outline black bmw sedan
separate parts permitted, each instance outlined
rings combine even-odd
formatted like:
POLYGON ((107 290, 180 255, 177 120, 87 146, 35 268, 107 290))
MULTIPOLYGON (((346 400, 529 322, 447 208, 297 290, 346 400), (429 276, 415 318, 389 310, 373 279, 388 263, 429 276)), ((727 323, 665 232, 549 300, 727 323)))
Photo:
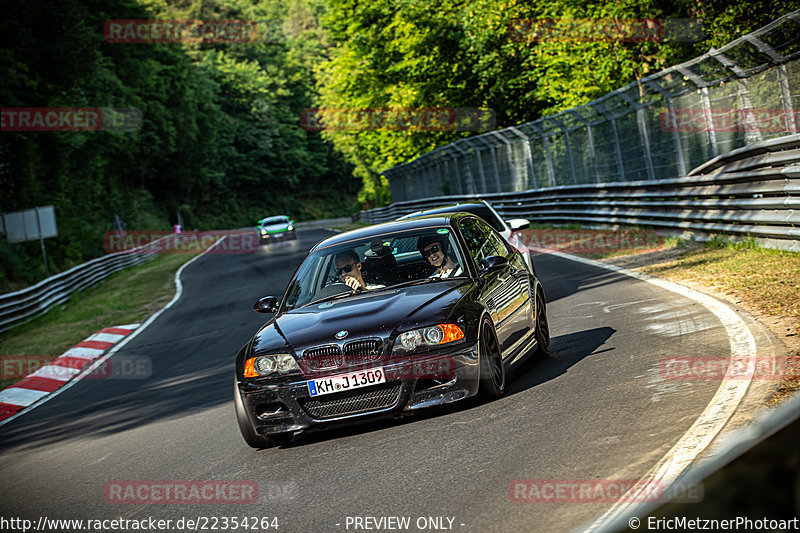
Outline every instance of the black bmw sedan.
POLYGON ((507 372, 530 356, 547 357, 550 343, 543 288, 520 254, 482 219, 467 213, 450 213, 382 224, 338 234, 315 245, 298 268, 282 297, 264 296, 253 306, 257 311, 275 314, 236 355, 235 412, 243 437, 250 446, 261 448, 288 442, 301 433, 381 415, 401 415, 479 395, 489 400, 505 394, 507 372))

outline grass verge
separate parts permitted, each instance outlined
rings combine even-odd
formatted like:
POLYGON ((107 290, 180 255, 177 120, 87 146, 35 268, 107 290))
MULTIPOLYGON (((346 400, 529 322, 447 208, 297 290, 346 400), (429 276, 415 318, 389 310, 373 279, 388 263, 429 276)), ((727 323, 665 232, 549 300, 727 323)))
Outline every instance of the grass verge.
MULTIPOLYGON (((93 333, 105 327, 142 322, 172 299, 175 292, 174 273, 195 255, 179 254, 164 254, 151 261, 120 271, 91 287, 73 294, 66 305, 56 307, 44 315, 0 335, 0 357, 34 356, 36 364, 45 364, 93 333)), ((25 376, 7 378, 5 371, 0 381, 0 389, 7 387, 25 376)))
MULTIPOLYGON (((628 228, 617 231, 561 227, 557 228, 537 227, 524 232, 526 243, 559 250, 612 263, 680 283, 692 285, 732 301, 741 306, 770 328, 786 345, 788 357, 800 357, 800 253, 759 248, 753 238, 738 242, 717 238, 702 242, 663 236, 651 230, 628 228)), ((786 375, 778 384, 767 404, 774 405, 786 399, 800 389, 800 375, 786 375)), ((799 360, 792 368, 800 368, 799 360)))

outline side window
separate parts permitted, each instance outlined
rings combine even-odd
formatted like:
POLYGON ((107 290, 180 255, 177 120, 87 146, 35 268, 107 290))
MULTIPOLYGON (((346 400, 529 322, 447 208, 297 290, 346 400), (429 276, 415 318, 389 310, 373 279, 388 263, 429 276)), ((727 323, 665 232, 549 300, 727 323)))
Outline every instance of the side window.
POLYGON ((459 223, 459 229, 465 241, 468 252, 472 257, 476 265, 479 265, 483 258, 487 256, 485 248, 487 244, 486 236, 478 224, 478 220, 474 218, 464 218, 459 223))
POLYGON ((478 221, 478 224, 487 236, 488 243, 491 245, 487 247, 487 255, 495 255, 507 257, 509 253, 509 250, 504 240, 485 223, 482 221, 478 221), (488 248, 491 248, 492 252, 488 252, 488 248))

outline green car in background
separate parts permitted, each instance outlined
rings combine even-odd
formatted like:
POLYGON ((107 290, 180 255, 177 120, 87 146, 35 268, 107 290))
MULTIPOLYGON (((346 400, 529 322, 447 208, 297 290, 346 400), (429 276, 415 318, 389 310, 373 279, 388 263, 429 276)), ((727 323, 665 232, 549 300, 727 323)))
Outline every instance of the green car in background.
POLYGON ((264 218, 258 221, 257 229, 260 239, 260 244, 267 244, 270 242, 286 240, 293 240, 297 238, 293 220, 286 216, 281 215, 264 218))

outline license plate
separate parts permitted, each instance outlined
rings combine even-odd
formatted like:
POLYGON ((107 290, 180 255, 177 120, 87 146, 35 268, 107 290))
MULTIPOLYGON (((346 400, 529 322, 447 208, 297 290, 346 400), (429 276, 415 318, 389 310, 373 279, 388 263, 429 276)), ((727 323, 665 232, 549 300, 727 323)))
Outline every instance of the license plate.
POLYGON ((320 379, 310 380, 307 383, 310 396, 316 396, 360 388, 387 382, 382 368, 372 368, 372 369, 343 374, 320 379))

